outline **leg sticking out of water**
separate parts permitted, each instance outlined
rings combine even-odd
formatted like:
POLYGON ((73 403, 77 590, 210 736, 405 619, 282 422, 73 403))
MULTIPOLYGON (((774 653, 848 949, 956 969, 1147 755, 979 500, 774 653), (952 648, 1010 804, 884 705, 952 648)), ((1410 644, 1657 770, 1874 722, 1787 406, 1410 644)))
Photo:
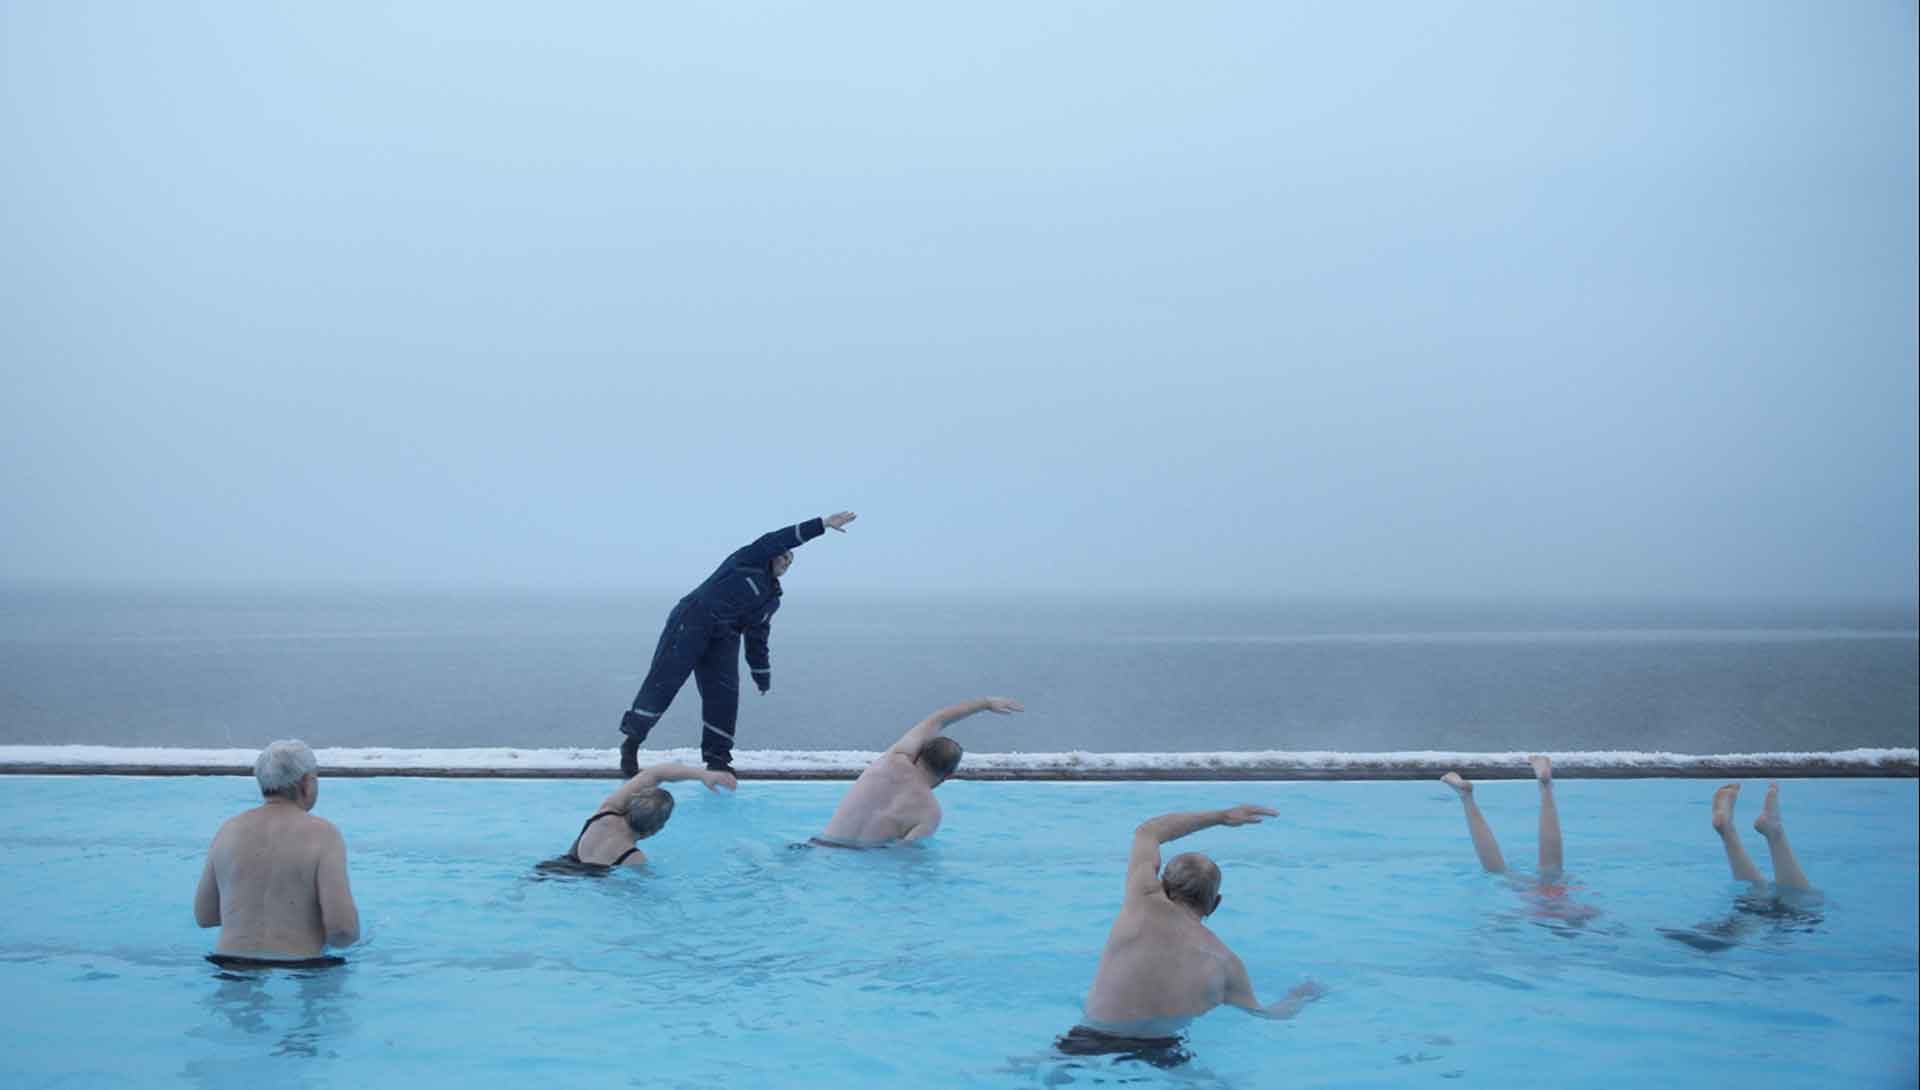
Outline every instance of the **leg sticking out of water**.
POLYGON ((1540 806, 1538 836, 1539 872, 1542 879, 1559 877, 1563 864, 1563 848, 1561 831, 1553 789, 1551 761, 1549 757, 1542 755, 1531 755, 1528 759, 1534 771, 1540 791, 1540 806))
POLYGON ((1473 795, 1473 785, 1455 772, 1449 772, 1442 777, 1442 782, 1454 790, 1462 802, 1471 838, 1479 860, 1486 870, 1493 873, 1504 873, 1506 868, 1497 840, 1478 808, 1473 795))
MULTIPOLYGON (((1684 930, 1660 929, 1660 933, 1706 952, 1718 952, 1736 946, 1754 927, 1769 923, 1777 932, 1815 930, 1822 921, 1819 913, 1806 907, 1805 899, 1782 898, 1777 891, 1812 889, 1789 846, 1779 812, 1777 783, 1770 785, 1762 815, 1753 825, 1768 841, 1775 871, 1774 890, 1743 895, 1736 900, 1736 911, 1723 919, 1684 930)), ((1734 879, 1762 885, 1766 880, 1740 843, 1733 816, 1740 786, 1731 782, 1715 790, 1712 806, 1712 825, 1721 838, 1734 879)))
POLYGON ((1764 877, 1753 862, 1741 842, 1733 820, 1733 813, 1740 787, 1738 783, 1728 783, 1716 790, 1712 802, 1712 826, 1719 835, 1734 878, 1741 881, 1762 882, 1764 877))
POLYGON ((1770 783, 1765 799, 1761 816, 1755 820, 1754 827, 1767 841, 1772 861, 1776 887, 1805 890, 1813 888, 1797 861, 1789 844, 1780 813, 1778 801, 1779 788, 1777 783, 1770 783))

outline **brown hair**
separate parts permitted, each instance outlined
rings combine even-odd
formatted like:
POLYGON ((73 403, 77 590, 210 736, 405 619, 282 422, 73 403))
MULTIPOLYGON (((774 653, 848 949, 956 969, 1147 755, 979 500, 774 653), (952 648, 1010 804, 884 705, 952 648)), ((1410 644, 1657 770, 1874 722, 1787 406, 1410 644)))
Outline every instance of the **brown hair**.
POLYGON ((940 736, 931 740, 921 747, 917 759, 921 766, 933 772, 939 781, 951 776, 958 768, 964 751, 960 744, 948 737, 940 736))

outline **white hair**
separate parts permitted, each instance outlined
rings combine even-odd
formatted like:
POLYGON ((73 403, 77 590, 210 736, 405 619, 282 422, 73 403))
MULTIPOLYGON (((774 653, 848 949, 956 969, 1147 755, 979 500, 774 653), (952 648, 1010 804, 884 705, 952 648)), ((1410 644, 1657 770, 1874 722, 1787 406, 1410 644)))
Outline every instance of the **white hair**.
POLYGON ((255 762, 254 772, 263 796, 285 795, 306 776, 318 772, 317 759, 309 746, 301 740, 277 740, 266 747, 255 762))

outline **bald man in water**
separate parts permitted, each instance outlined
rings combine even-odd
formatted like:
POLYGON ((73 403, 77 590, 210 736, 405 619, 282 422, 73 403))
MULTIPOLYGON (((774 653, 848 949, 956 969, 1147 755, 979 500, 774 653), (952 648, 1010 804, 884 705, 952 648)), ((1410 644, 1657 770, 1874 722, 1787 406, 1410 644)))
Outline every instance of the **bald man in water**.
POLYGON ((942 820, 942 810, 932 792, 956 771, 964 752, 957 742, 940 734, 948 725, 984 710, 1004 716, 1025 710, 1017 700, 992 696, 943 708, 914 726, 862 773, 836 809, 822 835, 813 839, 813 843, 831 847, 856 848, 876 847, 892 842, 917 840, 933 835, 942 820))
POLYGON ((1108 937, 1080 1024, 1055 1042, 1058 1049, 1072 1055, 1114 1055, 1168 1068, 1190 1059, 1179 1036, 1192 1019, 1224 1003, 1264 1018, 1288 1019, 1323 992, 1319 985, 1308 980, 1271 1005, 1258 1002, 1244 964, 1203 922, 1221 904, 1219 867, 1203 853, 1182 853, 1161 869, 1160 848, 1166 843, 1210 827, 1250 825, 1277 813, 1265 807, 1243 805, 1224 810, 1167 814, 1145 822, 1135 829, 1125 880, 1124 902, 1108 937))
POLYGON ((194 909, 198 926, 222 928, 215 952, 207 959, 226 968, 316 967, 341 964, 345 959, 324 953, 327 946, 344 947, 359 941, 359 914, 349 886, 345 842, 335 825, 310 813, 318 798, 317 759, 304 741, 286 740, 273 742, 258 757, 254 771, 264 802, 224 822, 211 844, 195 896, 194 909))

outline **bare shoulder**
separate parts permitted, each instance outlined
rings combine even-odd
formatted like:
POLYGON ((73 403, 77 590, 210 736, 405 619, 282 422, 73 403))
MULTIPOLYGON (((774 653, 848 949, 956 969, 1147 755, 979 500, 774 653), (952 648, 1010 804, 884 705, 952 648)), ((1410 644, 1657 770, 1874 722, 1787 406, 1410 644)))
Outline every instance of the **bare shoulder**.
POLYGON ((1126 901, 1126 906, 1140 915, 1165 920, 1170 927, 1179 927, 1185 922, 1190 922, 1190 918, 1167 897, 1163 889, 1156 884, 1153 888, 1136 890, 1126 901))
POLYGON ((904 754, 893 752, 885 752, 867 767, 861 778, 870 778, 882 781, 892 781, 902 779, 914 769, 913 760, 904 754))
POLYGON ((1197 925, 1197 941, 1213 952, 1229 967, 1241 967, 1241 960, 1218 936, 1202 923, 1197 925))
POLYGON ((344 839, 338 828, 330 821, 316 815, 308 814, 310 824, 307 827, 312 835, 327 842, 336 842, 344 844, 344 839))
POLYGON ((1232 958, 1232 953, 1205 923, 1195 918, 1191 911, 1177 904, 1165 895, 1164 890, 1156 888, 1129 899, 1129 905, 1144 918, 1151 919, 1155 928, 1169 941, 1176 941, 1189 949, 1202 951, 1220 958, 1232 958))
POLYGON ((1122 928, 1137 929, 1150 923, 1157 916, 1147 895, 1127 897, 1116 916, 1114 926, 1117 931, 1122 928))
POLYGON ((240 812, 227 819, 216 832, 215 840, 252 836, 254 830, 263 828, 274 818, 266 806, 257 806, 240 812))
POLYGON ((209 844, 209 852, 217 852, 223 850, 237 837, 244 837, 246 828, 250 823, 247 819, 251 811, 246 811, 226 819, 218 828, 209 844))

